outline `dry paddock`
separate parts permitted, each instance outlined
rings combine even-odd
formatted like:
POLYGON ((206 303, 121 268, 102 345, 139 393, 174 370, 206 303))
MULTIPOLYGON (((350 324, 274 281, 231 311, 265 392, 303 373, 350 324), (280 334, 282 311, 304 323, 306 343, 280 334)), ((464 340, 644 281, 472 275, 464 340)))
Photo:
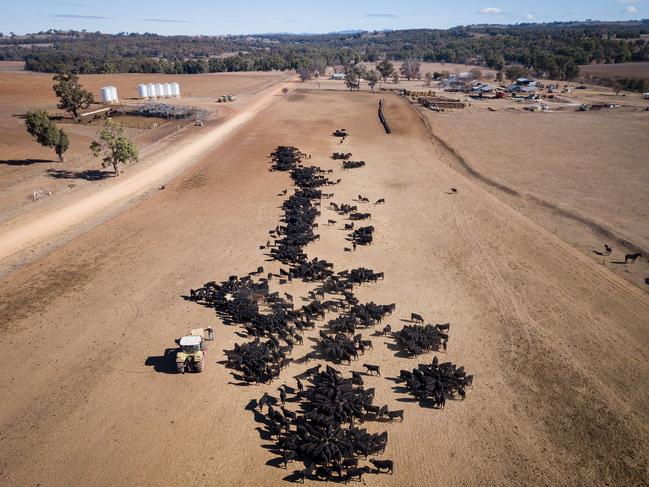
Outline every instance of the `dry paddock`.
MULTIPOLYGON (((0 357, 2 401, 0 405, 0 477, 2 485, 161 485, 180 478, 187 485, 279 485, 288 472, 265 464, 274 456, 264 448, 251 413, 243 409, 250 400, 277 386, 229 386, 229 371, 215 362, 239 339, 232 328, 218 323, 212 311, 181 299, 190 287, 269 265, 259 248, 279 219, 280 191, 290 185, 286 174, 268 172, 268 155, 277 144, 296 144, 343 183, 333 187, 336 203, 349 202, 360 193, 373 200, 384 196, 387 205, 367 207, 376 230, 374 245, 346 253, 343 227, 320 225, 321 240, 307 248, 308 254, 335 262, 337 271, 362 265, 386 273, 385 281, 361 287, 359 298, 398 306, 387 322, 398 329, 413 310, 433 322, 451 321, 449 349, 442 357, 462 365, 477 377, 465 400, 449 402, 444 410, 430 410, 399 401, 388 378, 419 361, 397 358, 380 337, 363 361, 381 365, 383 378, 367 378, 366 384, 377 389, 377 403, 405 409, 405 422, 368 427, 390 432, 385 457, 395 460, 395 474, 365 476, 367 485, 647 485, 649 457, 649 337, 649 302, 647 295, 589 259, 437 159, 436 152, 414 111, 399 97, 386 98, 386 110, 394 133, 386 136, 376 117, 377 96, 367 93, 313 92, 293 94, 259 115, 255 121, 154 197, 5 279, 0 285, 0 357), (152 365, 188 327, 215 324, 216 341, 212 344, 205 373, 181 376, 157 372, 152 365), (366 168, 343 172, 328 156, 341 148, 368 162, 366 168), (344 126, 352 135, 339 147, 331 131, 344 126), (458 195, 446 194, 450 186, 458 188, 458 195)), ((310 365, 292 365, 281 376, 287 381, 310 365)), ((305 294, 308 287, 295 283, 285 290, 295 295, 305 294)), ((320 220, 340 218, 326 210, 320 220)), ((294 355, 306 353, 309 340, 294 355)))

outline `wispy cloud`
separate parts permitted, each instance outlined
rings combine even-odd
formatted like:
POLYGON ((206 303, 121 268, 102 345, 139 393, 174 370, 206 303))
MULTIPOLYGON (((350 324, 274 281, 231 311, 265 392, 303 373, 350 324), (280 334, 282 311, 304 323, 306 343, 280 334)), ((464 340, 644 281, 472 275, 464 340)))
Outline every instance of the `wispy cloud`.
POLYGON ((640 3, 641 0, 617 0, 617 3, 624 4, 633 4, 640 3))
POLYGON ((479 13, 483 15, 499 15, 503 14, 503 12, 500 8, 492 7, 486 7, 479 10, 479 13))
POLYGON ((172 19, 154 18, 146 18, 137 20, 144 22, 165 23, 186 23, 189 21, 183 20, 172 19))
POLYGON ((372 13, 364 15, 364 17, 369 18, 390 18, 395 19, 399 17, 395 14, 385 13, 372 13))
POLYGON ((627 6, 624 10, 625 13, 630 14, 634 14, 638 12, 638 10, 635 6, 631 5, 629 6, 627 6))
POLYGON ((525 14, 524 17, 525 20, 532 20, 536 19, 536 15, 528 13, 529 14, 525 14))
POLYGON ((53 14, 52 17, 57 18, 79 19, 108 19, 109 17, 100 16, 88 15, 66 14, 53 14))

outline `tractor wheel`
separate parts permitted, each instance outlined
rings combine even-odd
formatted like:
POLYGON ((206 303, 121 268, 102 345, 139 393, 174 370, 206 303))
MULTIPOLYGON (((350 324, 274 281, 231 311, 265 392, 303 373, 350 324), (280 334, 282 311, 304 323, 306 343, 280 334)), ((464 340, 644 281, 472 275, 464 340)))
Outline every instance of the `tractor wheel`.
POLYGON ((178 373, 184 373, 185 371, 185 363, 183 362, 176 362, 176 369, 178 373))
POLYGON ((203 361, 202 359, 196 362, 195 363, 195 370, 198 374, 199 373, 203 371, 203 361))

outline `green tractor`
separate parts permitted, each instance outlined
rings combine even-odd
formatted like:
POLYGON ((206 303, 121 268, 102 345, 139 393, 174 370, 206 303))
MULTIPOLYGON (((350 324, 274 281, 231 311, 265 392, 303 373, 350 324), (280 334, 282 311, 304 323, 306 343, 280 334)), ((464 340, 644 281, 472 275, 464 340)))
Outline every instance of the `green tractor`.
POLYGON ((211 327, 204 330, 199 328, 190 330, 189 335, 181 338, 178 341, 179 348, 176 354, 176 369, 178 373, 193 372, 202 372, 204 367, 204 361, 207 350, 205 343, 206 340, 212 340, 213 336, 211 327), (204 338, 204 332, 208 332, 208 336, 204 338))

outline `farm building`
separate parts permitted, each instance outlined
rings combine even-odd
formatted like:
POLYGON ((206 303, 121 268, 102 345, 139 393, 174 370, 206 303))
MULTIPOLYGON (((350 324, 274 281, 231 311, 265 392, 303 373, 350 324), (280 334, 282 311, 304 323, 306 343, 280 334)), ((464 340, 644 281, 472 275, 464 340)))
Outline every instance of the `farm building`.
POLYGON ((471 87, 471 93, 475 95, 490 94, 495 92, 497 87, 486 83, 478 82, 471 87))
POLYGON ((346 77, 345 73, 334 73, 331 78, 331 79, 336 80, 344 80, 346 77))

